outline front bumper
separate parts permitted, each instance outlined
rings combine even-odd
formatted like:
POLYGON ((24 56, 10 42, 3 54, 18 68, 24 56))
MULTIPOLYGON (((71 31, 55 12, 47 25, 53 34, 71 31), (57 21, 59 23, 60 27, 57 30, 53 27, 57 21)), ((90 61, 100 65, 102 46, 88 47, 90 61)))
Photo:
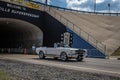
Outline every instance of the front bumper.
POLYGON ((76 57, 80 56, 84 58, 87 57, 83 54, 70 54, 69 53, 68 58, 78 58, 76 57))
POLYGON ((72 54, 68 54, 68 57, 71 58, 78 58, 76 57, 80 56, 84 58, 87 56, 87 52, 83 50, 78 50, 76 51, 70 53, 72 54))

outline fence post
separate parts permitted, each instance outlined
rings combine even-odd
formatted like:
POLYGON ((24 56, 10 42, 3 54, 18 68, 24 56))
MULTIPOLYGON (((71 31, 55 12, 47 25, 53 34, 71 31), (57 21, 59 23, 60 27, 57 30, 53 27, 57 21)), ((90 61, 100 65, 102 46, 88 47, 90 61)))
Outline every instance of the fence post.
POLYGON ((95 46, 98 50, 99 49, 98 46, 98 41, 95 39, 96 43, 95 46))
POLYGON ((68 26, 68 20, 66 18, 66 26, 68 26))
POLYGON ((61 20, 61 14, 60 16, 60 22, 61 20))
MULTIPOLYGON (((110 54, 108 53, 107 52, 107 48, 105 44, 105 49, 104 54, 105 52, 105 58, 108 59, 110 58, 110 54)), ((109 51, 108 50, 108 52, 109 52, 109 51)))
POLYGON ((81 36, 81 28, 79 28, 79 36, 81 36))
POLYGON ((55 10, 54 13, 54 17, 57 18, 56 15, 55 10))
POLYGON ((73 30, 75 33, 74 26, 75 26, 72 22, 73 26, 73 30))
POLYGON ((88 36, 88 40, 87 40, 89 43, 89 33, 88 36))
POLYGON ((10 53, 10 48, 8 48, 8 53, 10 53))
POLYGON ((26 48, 23 49, 25 50, 23 50, 25 55, 26 55, 26 48))

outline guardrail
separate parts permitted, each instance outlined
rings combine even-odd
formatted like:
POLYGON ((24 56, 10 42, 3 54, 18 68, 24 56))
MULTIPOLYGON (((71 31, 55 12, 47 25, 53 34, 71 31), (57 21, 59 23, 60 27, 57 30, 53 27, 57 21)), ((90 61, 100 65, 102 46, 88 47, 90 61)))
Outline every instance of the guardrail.
MULTIPOLYGON (((70 9, 56 6, 51 5, 48 5, 47 6, 51 7, 62 10, 67 11, 75 12, 87 14, 93 14, 100 15, 113 16, 120 16, 120 13, 113 13, 101 12, 93 12, 83 11, 70 9)), ((46 6, 46 5, 46 4, 39 2, 33 1, 29 1, 35 3, 46 6)), ((26 0, 24 1, 28 1, 30 0, 26 0)))

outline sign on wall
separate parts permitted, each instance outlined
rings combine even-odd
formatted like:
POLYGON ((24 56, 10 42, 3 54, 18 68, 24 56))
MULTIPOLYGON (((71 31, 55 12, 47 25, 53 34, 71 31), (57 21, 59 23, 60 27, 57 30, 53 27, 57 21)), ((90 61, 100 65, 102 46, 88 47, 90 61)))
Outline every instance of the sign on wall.
POLYGON ((40 5, 32 2, 26 2, 26 6, 30 8, 39 9, 40 6, 38 6, 40 5))
POLYGON ((71 33, 67 32, 65 33, 64 34, 64 41, 63 39, 64 44, 69 45, 70 41, 70 34, 71 33))
POLYGON ((19 4, 25 4, 27 7, 35 9, 39 9, 40 5, 39 4, 28 1, 22 0, 8 0, 11 2, 19 4))
POLYGON ((13 2, 21 4, 25 1, 23 0, 10 0, 8 1, 13 2))
POLYGON ((64 45, 69 45, 69 47, 72 43, 72 34, 70 32, 66 32, 61 35, 61 39, 64 45))
POLYGON ((37 14, 31 11, 31 12, 25 7, 13 4, 9 3, 0 2, 1 3, 0 8, 0 12, 4 12, 13 14, 14 15, 18 15, 30 17, 35 18, 39 18, 39 14, 37 14))

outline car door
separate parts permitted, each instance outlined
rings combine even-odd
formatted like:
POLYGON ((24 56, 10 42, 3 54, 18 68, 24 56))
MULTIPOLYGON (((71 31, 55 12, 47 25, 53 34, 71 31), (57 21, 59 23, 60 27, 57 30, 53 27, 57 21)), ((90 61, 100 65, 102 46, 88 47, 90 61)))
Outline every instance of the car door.
POLYGON ((56 48, 48 48, 47 51, 47 55, 51 57, 56 57, 58 54, 58 49, 56 48))

